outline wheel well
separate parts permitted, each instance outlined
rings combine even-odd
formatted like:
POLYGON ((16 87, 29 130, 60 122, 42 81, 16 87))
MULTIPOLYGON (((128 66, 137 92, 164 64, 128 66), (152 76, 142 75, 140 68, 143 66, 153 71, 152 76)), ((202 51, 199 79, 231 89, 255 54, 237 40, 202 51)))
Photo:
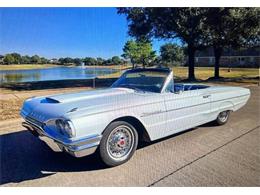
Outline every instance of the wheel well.
POLYGON ((222 113, 222 111, 233 111, 234 109, 234 104, 230 101, 225 101, 227 102, 223 102, 219 105, 219 109, 222 113))
POLYGON ((224 110, 219 112, 216 119, 218 118, 221 112, 228 111, 230 114, 234 111, 232 109, 226 109, 228 110, 224 110))
POLYGON ((124 121, 129 123, 134 126, 137 131, 139 138, 140 141, 144 141, 149 142, 151 141, 149 134, 148 134, 146 129, 142 123, 137 118, 130 116, 123 116, 125 117, 121 117, 116 119, 111 122, 111 123, 117 121, 124 121))
POLYGON ((221 111, 217 114, 219 115, 222 111, 223 112, 227 111, 231 113, 232 112, 234 111, 231 109, 226 109, 225 111, 225 109, 221 111))

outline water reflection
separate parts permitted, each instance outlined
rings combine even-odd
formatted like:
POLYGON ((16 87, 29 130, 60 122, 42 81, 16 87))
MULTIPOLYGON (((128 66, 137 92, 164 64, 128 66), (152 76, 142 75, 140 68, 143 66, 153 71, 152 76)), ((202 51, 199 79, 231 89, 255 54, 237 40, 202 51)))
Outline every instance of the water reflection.
POLYGON ((57 67, 53 68, 43 69, 21 70, 0 70, 0 73, 1 83, 14 82, 24 82, 37 81, 58 80, 76 79, 80 79, 93 78, 102 75, 109 74, 115 72, 115 70, 107 68, 91 68, 71 67, 57 67))
POLYGON ((3 76, 1 80, 1 82, 21 82, 25 80, 39 81, 41 77, 41 74, 37 73, 34 73, 29 75, 29 74, 16 73, 14 74, 3 74, 3 76))

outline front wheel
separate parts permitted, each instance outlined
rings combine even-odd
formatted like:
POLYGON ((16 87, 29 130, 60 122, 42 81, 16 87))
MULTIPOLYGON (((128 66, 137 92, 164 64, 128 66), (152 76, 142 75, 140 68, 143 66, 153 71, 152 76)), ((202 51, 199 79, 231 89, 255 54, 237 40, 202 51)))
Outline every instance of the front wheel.
POLYGON ((227 123, 228 120, 230 115, 230 111, 224 111, 220 113, 219 112, 218 118, 217 116, 216 123, 219 125, 225 125, 223 124, 227 123))
POLYGON ((100 145, 99 149, 101 158, 106 165, 110 167, 117 166, 126 162, 131 158, 135 151, 137 147, 138 139, 138 134, 135 128, 130 124, 124 121, 117 121, 112 123, 105 129, 100 145))

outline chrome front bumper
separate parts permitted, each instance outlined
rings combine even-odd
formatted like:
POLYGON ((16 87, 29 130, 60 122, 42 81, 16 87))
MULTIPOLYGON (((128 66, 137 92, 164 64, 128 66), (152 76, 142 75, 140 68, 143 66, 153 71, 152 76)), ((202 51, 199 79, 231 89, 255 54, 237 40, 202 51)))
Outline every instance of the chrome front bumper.
POLYGON ((75 157, 81 157, 89 155, 95 152, 99 144, 101 139, 101 135, 96 135, 88 136, 78 140, 61 140, 54 136, 49 133, 48 133, 41 128, 34 124, 26 121, 21 124, 34 135, 47 144, 52 150, 56 152, 60 152, 64 151, 70 154, 75 157))

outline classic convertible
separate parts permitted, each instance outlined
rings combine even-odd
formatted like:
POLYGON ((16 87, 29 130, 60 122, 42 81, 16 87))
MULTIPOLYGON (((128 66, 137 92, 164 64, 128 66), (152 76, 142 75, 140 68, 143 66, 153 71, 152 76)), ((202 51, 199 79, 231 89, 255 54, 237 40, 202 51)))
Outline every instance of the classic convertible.
POLYGON ((239 109, 246 104, 250 96, 249 89, 238 87, 214 86, 210 86, 194 84, 175 84, 173 78, 173 73, 169 69, 157 68, 149 68, 145 69, 134 69, 126 71, 110 88, 106 89, 69 93, 44 97, 37 97, 31 98, 25 101, 21 110, 21 115, 25 120, 22 125, 45 142, 55 151, 64 151, 76 157, 82 157, 93 153, 97 151, 106 165, 111 166, 117 166, 129 160, 132 156, 137 148, 138 140, 143 140, 152 141, 161 138, 213 121, 220 125, 225 124, 228 120, 230 113, 239 109))

